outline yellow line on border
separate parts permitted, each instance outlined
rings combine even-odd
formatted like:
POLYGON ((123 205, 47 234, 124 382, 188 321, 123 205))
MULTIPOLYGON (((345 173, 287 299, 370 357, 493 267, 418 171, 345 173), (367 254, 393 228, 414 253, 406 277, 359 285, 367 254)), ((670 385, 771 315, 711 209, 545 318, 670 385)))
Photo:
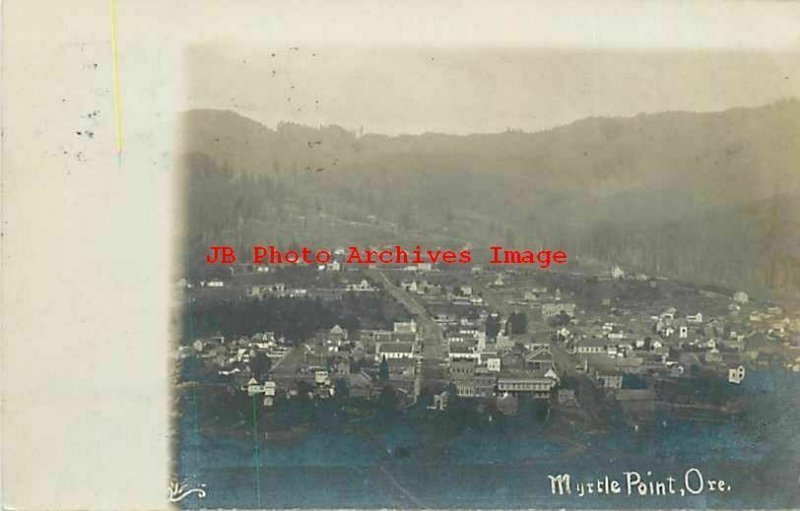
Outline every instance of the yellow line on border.
POLYGON ((109 0, 111 13, 111 32, 112 54, 113 92, 113 97, 115 121, 116 137, 118 158, 121 158, 123 147, 122 124, 120 89, 119 72, 118 44, 117 25, 117 17, 116 0, 109 0))

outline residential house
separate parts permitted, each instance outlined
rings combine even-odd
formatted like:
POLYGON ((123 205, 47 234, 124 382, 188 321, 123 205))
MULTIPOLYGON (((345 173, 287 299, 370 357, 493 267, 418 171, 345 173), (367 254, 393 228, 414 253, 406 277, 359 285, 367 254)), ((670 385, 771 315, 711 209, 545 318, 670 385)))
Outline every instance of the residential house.
POLYGON ((286 294, 287 294, 289 298, 302 298, 308 296, 308 289, 302 288, 292 288, 294 289, 289 289, 286 294))
POLYGON ((599 385, 605 389, 622 389, 623 375, 616 372, 596 372, 595 376, 595 380, 599 385))
POLYGON ((341 325, 336 324, 330 330, 329 334, 329 338, 338 346, 347 341, 348 339, 348 331, 340 326, 341 325))
POLYGON ((346 288, 348 291, 363 292, 375 291, 376 289, 370 284, 368 280, 363 279, 358 283, 352 283, 347 285, 346 288))
POLYGON ((430 408, 434 410, 444 411, 447 407, 448 399, 448 391, 444 391, 440 393, 433 396, 433 404, 430 408))
POLYGON ((530 353, 525 359, 526 367, 535 371, 545 371, 555 367, 552 353, 549 347, 538 349, 530 353))
POLYGON ((253 395, 263 394, 271 397, 275 397, 276 387, 276 383, 272 381, 266 381, 262 384, 258 382, 258 380, 254 378, 250 378, 247 382, 243 390, 247 390, 248 396, 255 396, 253 395))
POLYGON ((663 311, 660 315, 660 318, 663 320, 674 321, 677 311, 678 310, 674 307, 669 307, 663 311))
POLYGON ((401 288, 408 292, 415 293, 419 292, 420 288, 419 283, 415 280, 410 281, 402 281, 400 284, 401 288))
POLYGON ((496 343, 497 349, 510 349, 514 347, 515 343, 511 338, 511 337, 503 333, 498 333, 496 339, 496 343))
POLYGON ((675 322, 678 332, 678 339, 687 339, 689 332, 688 319, 679 319, 675 322))
POLYGON ((318 369, 314 371, 314 380, 317 385, 330 385, 331 383, 330 374, 328 370, 324 369, 318 369))
POLYGON ((563 312, 565 314, 571 317, 573 317, 575 313, 575 303, 545 303, 541 305, 542 316, 546 319, 551 318, 557 316, 563 312))
POLYGON ((700 312, 697 313, 692 315, 686 315, 686 321, 690 323, 697 324, 699 324, 703 322, 703 314, 700 312))
POLYGON ((559 405, 573 407, 578 406, 578 402, 575 393, 574 389, 567 389, 563 388, 558 390, 557 395, 557 400, 559 405))
POLYGON ((350 372, 350 361, 348 356, 339 356, 335 355, 330 357, 328 363, 328 368, 332 380, 339 378, 347 377, 350 372))
POLYGON ((488 371, 493 372, 501 372, 501 358, 497 357, 487 357, 486 360, 486 367, 488 371))
POLYGON ((728 367, 728 383, 739 384, 743 381, 746 371, 744 366, 740 365, 732 365, 728 367))
POLYGON ((400 333, 417 333, 417 323, 412 319, 408 321, 394 321, 393 331, 400 333))
POLYGON ((739 304, 744 304, 748 303, 749 299, 749 298, 748 294, 742 291, 739 291, 733 294, 733 301, 739 304))

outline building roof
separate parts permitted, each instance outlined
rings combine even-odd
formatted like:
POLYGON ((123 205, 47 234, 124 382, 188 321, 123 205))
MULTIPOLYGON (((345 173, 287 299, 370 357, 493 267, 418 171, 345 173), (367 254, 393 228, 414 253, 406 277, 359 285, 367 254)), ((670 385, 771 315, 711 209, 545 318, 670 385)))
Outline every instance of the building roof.
POLYGON ((461 345, 457 344, 454 344, 449 347, 449 351, 452 353, 474 353, 474 351, 473 347, 469 346, 461 345))
POLYGON ((552 360, 553 356, 549 348, 543 348, 537 350, 525 358, 529 361, 534 360, 552 360))
POLYGON ((508 382, 515 381, 530 381, 546 379, 548 380, 552 379, 546 374, 551 370, 523 371, 515 370, 511 371, 505 370, 499 376, 498 381, 508 382))
POLYGON ((602 339, 585 339, 577 343, 576 347, 594 347, 605 348, 607 344, 607 341, 602 339))
POLYGON ((408 352, 413 353, 413 343, 403 342, 388 342, 379 344, 378 351, 381 353, 388 353, 386 352, 399 353, 408 352))

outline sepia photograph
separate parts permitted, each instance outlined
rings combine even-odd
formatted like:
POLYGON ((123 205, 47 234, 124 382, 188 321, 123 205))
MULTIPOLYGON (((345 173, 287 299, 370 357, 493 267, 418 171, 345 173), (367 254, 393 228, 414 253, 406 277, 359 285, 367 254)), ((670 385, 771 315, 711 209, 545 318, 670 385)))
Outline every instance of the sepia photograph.
POLYGON ((10 0, 0 10, 0 498, 3 511, 325 510, 800 509, 800 37, 800 2, 781 0, 606 1, 484 0, 304 0, 298 1, 10 0))
POLYGON ((180 269, 175 282, 172 417, 173 470, 181 484, 171 495, 183 508, 789 508, 798 506, 800 378, 800 103, 788 72, 800 65, 800 54, 791 52, 582 50, 515 47, 437 48, 359 48, 206 43, 186 49, 188 110, 181 114, 178 185, 180 269))

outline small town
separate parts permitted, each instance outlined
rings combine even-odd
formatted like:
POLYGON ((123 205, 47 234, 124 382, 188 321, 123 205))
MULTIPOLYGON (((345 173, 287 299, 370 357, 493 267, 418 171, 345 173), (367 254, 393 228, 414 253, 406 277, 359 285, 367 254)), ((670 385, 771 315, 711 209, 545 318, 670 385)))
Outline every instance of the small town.
POLYGON ((456 402, 479 413, 515 416, 522 406, 535 406, 544 420, 565 421, 599 429, 611 417, 621 417, 634 430, 647 425, 661 412, 688 419, 711 420, 738 414, 742 407, 737 389, 751 372, 765 370, 800 372, 800 318, 795 311, 749 298, 748 293, 699 286, 587 263, 539 272, 521 267, 421 265, 343 265, 344 249, 337 249, 330 264, 291 266, 240 264, 218 269, 216 274, 177 283, 186 313, 177 359, 181 368, 193 362, 194 372, 176 372, 178 390, 207 384, 255 405, 267 414, 291 401, 336 402, 343 399, 375 403, 388 401, 392 409, 422 408, 431 414, 443 413, 456 402))

